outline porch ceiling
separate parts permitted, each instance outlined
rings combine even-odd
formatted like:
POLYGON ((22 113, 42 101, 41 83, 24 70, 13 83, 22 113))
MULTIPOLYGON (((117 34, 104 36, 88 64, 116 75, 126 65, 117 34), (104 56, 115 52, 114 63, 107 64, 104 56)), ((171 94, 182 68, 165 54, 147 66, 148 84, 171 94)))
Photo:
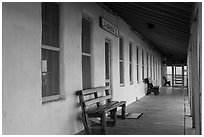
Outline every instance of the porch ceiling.
POLYGON ((160 51, 163 56, 167 57, 167 61, 171 61, 186 62, 188 42, 189 42, 190 30, 190 21, 193 3, 187 2, 105 2, 101 4, 106 6, 119 16, 125 20, 131 27, 143 37, 151 43, 154 47, 160 51))

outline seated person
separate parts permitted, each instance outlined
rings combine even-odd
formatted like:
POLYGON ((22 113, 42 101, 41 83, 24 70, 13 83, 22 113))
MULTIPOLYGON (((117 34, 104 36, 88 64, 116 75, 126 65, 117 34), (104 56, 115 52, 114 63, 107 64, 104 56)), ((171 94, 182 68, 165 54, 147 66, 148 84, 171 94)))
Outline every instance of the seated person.
POLYGON ((170 81, 167 81, 166 77, 164 76, 163 75, 164 82, 164 86, 168 85, 171 86, 170 81))
POLYGON ((152 82, 150 82, 148 78, 145 78, 144 81, 145 85, 146 83, 148 87, 146 95, 152 94, 150 93, 152 92, 156 95, 160 94, 159 93, 159 86, 153 86, 152 82))

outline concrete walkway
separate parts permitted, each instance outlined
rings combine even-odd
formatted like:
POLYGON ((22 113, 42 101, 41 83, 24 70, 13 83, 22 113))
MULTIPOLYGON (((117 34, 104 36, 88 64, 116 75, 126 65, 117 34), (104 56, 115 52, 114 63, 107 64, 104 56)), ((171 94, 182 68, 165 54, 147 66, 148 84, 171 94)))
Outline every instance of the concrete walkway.
MULTIPOLYGON (((143 115, 138 119, 128 119, 122 120, 118 119, 117 121, 117 125, 113 127, 108 127, 107 134, 112 135, 176 135, 193 134, 193 129, 191 129, 191 119, 190 117, 186 118, 185 115, 185 111, 186 111, 184 106, 185 100, 186 89, 182 88, 161 87, 163 88, 160 88, 160 94, 156 96, 153 94, 148 95, 137 101, 127 106, 127 112, 134 113, 143 113, 143 115)), ((101 134, 96 131, 93 133, 97 134, 101 134)))

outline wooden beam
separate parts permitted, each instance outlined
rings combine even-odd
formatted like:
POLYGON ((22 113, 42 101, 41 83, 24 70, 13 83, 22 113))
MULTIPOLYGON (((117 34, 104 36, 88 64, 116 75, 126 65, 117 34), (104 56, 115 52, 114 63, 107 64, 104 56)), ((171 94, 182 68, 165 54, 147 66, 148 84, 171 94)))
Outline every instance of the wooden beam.
POLYGON ((165 12, 170 12, 170 13, 178 15, 188 17, 186 18, 190 18, 191 14, 192 13, 188 12, 182 10, 176 9, 172 7, 170 7, 166 5, 164 5, 158 2, 145 2, 143 3, 152 7, 150 8, 154 8, 156 10, 160 10, 162 13, 162 11, 165 12))
POLYGON ((150 4, 152 3, 140 2, 136 4, 142 7, 145 7, 147 9, 151 9, 153 11, 157 12, 162 13, 168 16, 174 16, 178 18, 181 18, 190 19, 190 15, 186 14, 181 14, 177 11, 178 12, 174 12, 174 10, 171 10, 163 9, 161 5, 158 9, 158 7, 155 7, 155 5, 152 5, 155 3, 150 4))
MULTIPOLYGON (((164 27, 157 27, 153 30, 152 31, 160 33, 162 32, 168 34, 168 36, 173 37, 179 38, 179 39, 184 41, 187 42, 189 41, 189 35, 185 35, 173 30, 173 31, 164 27)), ((139 28, 143 28, 144 26, 144 22, 140 20, 136 20, 138 21, 134 21, 136 22, 132 24, 130 23, 131 26, 135 28, 136 32, 138 29, 139 28)))
POLYGON ((134 6, 129 5, 131 4, 126 4, 130 7, 134 7, 134 9, 137 9, 141 11, 148 11, 150 13, 154 15, 155 14, 156 15, 157 13, 158 16, 162 16, 162 18, 165 17, 171 18, 176 20, 183 21, 185 22, 189 20, 188 18, 182 18, 171 15, 166 14, 158 11, 155 11, 151 9, 144 7, 143 7, 139 5, 138 6, 135 2, 134 6))
MULTIPOLYGON (((178 27, 173 26, 168 24, 161 23, 158 21, 148 18, 145 17, 140 15, 134 14, 130 12, 129 13, 126 9, 126 11, 121 11, 120 14, 121 16, 122 14, 126 16, 122 16, 120 17, 125 18, 129 16, 135 17, 137 20, 139 18, 145 21, 143 22, 145 23, 149 22, 159 26, 166 27, 164 28, 175 30, 188 35, 189 33, 190 35, 190 31, 185 30, 178 27)), ((137 21, 136 19, 135 21, 137 21)))
POLYGON ((192 10, 192 6, 190 6, 184 3, 183 4, 180 2, 161 2, 161 3, 170 7, 171 7, 181 10, 188 12, 191 12, 192 10))
POLYGON ((152 14, 152 13, 144 11, 140 11, 136 9, 134 9, 134 10, 128 7, 118 4, 116 6, 116 4, 111 7, 114 9, 115 9, 115 11, 119 13, 121 12, 125 13, 123 12, 127 12, 131 14, 131 15, 135 14, 139 16, 142 16, 144 19, 144 17, 148 19, 150 19, 154 21, 156 21, 160 23, 163 23, 171 25, 176 27, 180 29, 181 27, 182 29, 183 30, 188 30, 186 31, 190 30, 190 20, 189 18, 189 23, 181 21, 176 21, 178 20, 171 19, 167 17, 162 16, 158 17, 157 16, 152 14), (124 9, 122 10, 117 10, 119 9, 124 9))

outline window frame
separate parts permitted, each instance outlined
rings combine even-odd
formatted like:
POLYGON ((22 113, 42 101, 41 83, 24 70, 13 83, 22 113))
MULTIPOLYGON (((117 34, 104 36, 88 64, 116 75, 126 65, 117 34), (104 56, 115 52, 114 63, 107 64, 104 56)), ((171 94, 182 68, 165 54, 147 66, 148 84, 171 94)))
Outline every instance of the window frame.
MULTIPOLYGON (((55 4, 58 8, 58 15, 57 13, 58 19, 57 17, 58 24, 57 28, 58 34, 57 32, 58 36, 57 34, 58 40, 57 47, 54 47, 57 45, 52 46, 54 45, 45 45, 43 42, 43 24, 48 24, 45 22, 43 22, 43 9, 44 11, 43 6, 43 4, 46 4, 42 2, 41 5, 42 13, 41 11, 42 21, 42 31, 41 52, 41 64, 43 60, 42 61, 43 48, 44 50, 53 51, 58 52, 59 59, 57 60, 59 61, 58 72, 59 82, 58 80, 59 86, 58 84, 59 88, 58 86, 59 91, 57 91, 57 95, 50 95, 51 93, 51 91, 47 91, 49 92, 49 95, 43 97, 43 92, 46 92, 44 91, 43 90, 43 73, 47 73, 48 72, 43 72, 42 67, 42 63, 41 66, 41 81, 42 83, 41 82, 42 89, 41 87, 42 95, 41 93, 42 97, 42 103, 46 103, 47 102, 59 100, 61 98, 60 85, 60 40, 59 42, 60 38, 60 8, 59 4, 55 3, 48 3, 51 4, 55 4)), ((50 12, 49 14, 51 14, 50 12)))
MULTIPOLYGON (((84 88, 83 77, 83 57, 89 57, 90 59, 90 72, 92 72, 92 46, 91 42, 92 36, 92 19, 88 17, 90 16, 85 15, 82 15, 81 20, 82 18, 81 23, 82 23, 81 25, 82 29, 81 34, 81 57, 82 61, 81 59, 82 69, 82 89, 88 89, 86 88, 84 88), (90 37, 89 42, 90 42, 89 45, 90 43, 89 47, 90 45, 89 50, 90 50, 89 53, 86 53, 86 51, 83 51, 83 39, 82 41, 83 37, 83 19, 90 23, 89 26, 90 24, 90 28, 89 32, 90 30, 89 39, 90 37)), ((90 88, 92 87, 92 74, 90 74, 90 84, 88 88, 90 88)))
POLYGON ((144 50, 142 48, 142 80, 144 80, 144 50))
POLYGON ((119 38, 119 68, 120 80, 119 78, 120 85, 121 87, 125 86, 124 78, 124 39, 121 35, 119 38), (122 74, 121 73, 121 66, 122 68, 122 74), (122 83, 121 81, 121 77, 122 79, 122 83), (120 65, 121 63, 122 65, 123 66, 120 65), (121 76, 122 75, 123 75, 122 78, 121 76))
POLYGON ((132 69, 133 65, 133 51, 132 53, 133 49, 133 46, 131 41, 129 44, 129 74, 130 80, 130 84, 133 84, 133 67, 132 69))
POLYGON ((137 83, 139 83, 139 75, 140 77, 139 72, 139 46, 137 46, 136 49, 136 67, 137 71, 136 69, 137 73, 137 83))
POLYGON ((148 52, 146 52, 147 54, 146 53, 147 57, 146 56, 147 60, 146 59, 147 63, 146 65, 147 73, 147 79, 149 76, 149 57, 148 52))

